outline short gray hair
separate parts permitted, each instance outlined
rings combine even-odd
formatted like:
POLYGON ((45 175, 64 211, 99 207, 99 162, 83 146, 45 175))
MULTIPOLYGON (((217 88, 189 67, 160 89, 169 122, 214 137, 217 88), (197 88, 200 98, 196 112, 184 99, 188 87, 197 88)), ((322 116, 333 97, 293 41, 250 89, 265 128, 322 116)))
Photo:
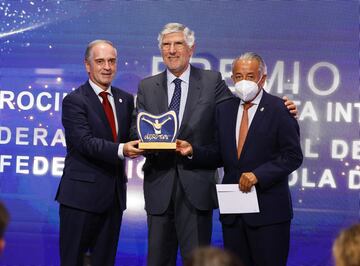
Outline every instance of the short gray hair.
POLYGON ((89 59, 91 55, 91 51, 94 46, 98 44, 103 43, 107 44, 111 46, 115 49, 116 54, 117 54, 117 50, 111 41, 107 40, 103 40, 99 39, 97 40, 91 41, 88 45, 85 52, 85 60, 88 60, 89 59))
POLYGON ((166 24, 158 36, 158 45, 160 50, 161 48, 162 42, 164 35, 171 33, 173 33, 182 32, 184 35, 185 41, 187 45, 191 48, 194 45, 195 41, 195 35, 194 31, 190 30, 189 28, 182 24, 178 23, 169 23, 167 24, 166 24))
POLYGON ((237 61, 242 60, 251 60, 255 59, 259 64, 259 72, 260 76, 268 74, 267 73, 267 67, 264 60, 263 61, 262 57, 254 52, 246 52, 235 58, 232 64, 232 70, 237 61))

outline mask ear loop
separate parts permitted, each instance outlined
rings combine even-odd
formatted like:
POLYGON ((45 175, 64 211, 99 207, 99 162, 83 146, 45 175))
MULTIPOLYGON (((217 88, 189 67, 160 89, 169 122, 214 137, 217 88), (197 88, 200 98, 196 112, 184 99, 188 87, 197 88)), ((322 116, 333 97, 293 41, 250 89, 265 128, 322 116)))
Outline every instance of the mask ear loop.
POLYGON ((259 79, 257 83, 255 84, 259 85, 259 83, 263 77, 263 74, 259 79))

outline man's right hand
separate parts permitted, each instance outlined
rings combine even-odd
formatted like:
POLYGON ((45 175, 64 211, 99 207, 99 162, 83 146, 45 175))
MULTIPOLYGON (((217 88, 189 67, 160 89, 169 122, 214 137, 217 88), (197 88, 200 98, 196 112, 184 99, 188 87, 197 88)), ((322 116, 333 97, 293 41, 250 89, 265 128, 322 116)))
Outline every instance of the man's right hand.
POLYGON ((298 112, 296 104, 286 96, 283 96, 284 103, 287 108, 292 115, 297 119, 298 117, 298 112))
POLYGON ((124 144, 123 151, 124 156, 131 158, 135 158, 144 153, 144 150, 138 149, 139 140, 134 140, 136 141, 130 141, 124 144))

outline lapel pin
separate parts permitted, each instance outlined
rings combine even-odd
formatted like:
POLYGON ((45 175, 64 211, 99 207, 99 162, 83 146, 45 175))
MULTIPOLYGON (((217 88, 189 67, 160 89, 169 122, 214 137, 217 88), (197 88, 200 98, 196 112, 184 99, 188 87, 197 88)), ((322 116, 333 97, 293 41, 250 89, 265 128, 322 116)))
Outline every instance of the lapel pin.
POLYGON ((122 103, 124 101, 120 98, 119 97, 119 102, 122 103))
POLYGON ((264 107, 261 107, 260 111, 262 112, 264 109, 264 107))

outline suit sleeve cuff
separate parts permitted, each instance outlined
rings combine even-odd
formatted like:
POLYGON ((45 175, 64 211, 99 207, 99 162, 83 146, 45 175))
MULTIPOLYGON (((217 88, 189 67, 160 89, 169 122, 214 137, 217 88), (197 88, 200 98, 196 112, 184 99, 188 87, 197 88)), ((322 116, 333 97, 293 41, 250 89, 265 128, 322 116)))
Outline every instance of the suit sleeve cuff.
POLYGON ((123 147, 124 149, 124 143, 120 143, 118 147, 118 157, 123 160, 124 160, 123 147))

